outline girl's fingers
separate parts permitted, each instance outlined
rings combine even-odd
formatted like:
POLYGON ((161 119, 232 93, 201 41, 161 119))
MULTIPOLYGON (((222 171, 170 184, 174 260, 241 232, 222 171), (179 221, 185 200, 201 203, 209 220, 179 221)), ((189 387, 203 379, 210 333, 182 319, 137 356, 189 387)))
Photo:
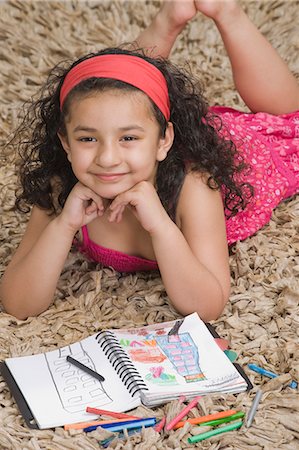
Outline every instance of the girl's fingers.
POLYGON ((94 204, 95 205, 97 210, 99 214, 103 214, 105 207, 104 209, 103 199, 92 191, 91 192, 91 198, 92 204, 94 204))
POLYGON ((96 204, 93 200, 86 208, 86 214, 89 215, 93 214, 97 209, 98 209, 96 204))
MULTIPOLYGON (((104 207, 102 198, 93 191, 90 189, 83 186, 83 190, 81 190, 82 200, 86 201, 89 203, 88 208, 92 205, 96 205, 96 209, 105 211, 104 210, 104 207)), ((82 189, 82 184, 81 187, 82 189)))
POLYGON ((92 204, 93 202, 96 206, 99 212, 100 211, 104 212, 104 207, 103 202, 101 197, 97 196, 96 197, 92 199, 92 204))
POLYGON ((104 210, 104 208, 102 202, 100 202, 96 203, 93 199, 90 204, 87 206, 86 210, 86 214, 89 215, 93 214, 96 211, 99 216, 103 214, 104 210))
POLYGON ((123 212, 125 208, 125 207, 126 206, 122 205, 119 210, 116 217, 116 222, 119 223, 122 219, 123 212))
POLYGON ((117 204, 119 205, 114 205, 112 209, 110 206, 111 211, 109 217, 109 222, 115 222, 119 223, 121 221, 123 212, 125 208, 126 205, 122 204, 117 204))
POLYGON ((136 206, 139 196, 138 190, 136 190, 133 188, 128 191, 124 192, 120 194, 114 199, 109 207, 109 209, 113 212, 115 212, 122 208, 126 207, 128 205, 136 206))

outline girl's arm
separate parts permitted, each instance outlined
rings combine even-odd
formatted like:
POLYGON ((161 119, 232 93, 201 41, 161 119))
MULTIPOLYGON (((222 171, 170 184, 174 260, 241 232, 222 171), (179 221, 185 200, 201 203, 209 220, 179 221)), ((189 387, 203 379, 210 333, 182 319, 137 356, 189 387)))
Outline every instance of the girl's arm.
POLYGON ((179 200, 177 211, 177 226, 170 218, 163 207, 153 185, 149 182, 141 182, 128 191, 117 196, 110 206, 111 212, 110 221, 122 221, 122 213, 124 208, 129 205, 145 230, 150 234, 153 247, 163 282, 167 293, 174 306, 181 314, 185 315, 196 311, 202 319, 208 321, 217 318, 221 313, 229 297, 230 287, 230 275, 227 244, 222 200, 219 192, 211 190, 199 176, 190 174, 186 176, 179 200))
POLYGON ((43 210, 35 206, 32 211, 26 231, 20 245, 7 268, 2 280, 0 288, 0 297, 6 312, 22 320, 30 316, 35 316, 47 309, 52 301, 60 275, 71 247, 75 233, 83 226, 102 214, 102 200, 88 188, 78 183, 71 192, 60 215, 56 217, 50 216, 43 210))
POLYGON ((196 311, 203 320, 207 321, 217 319, 222 312, 229 298, 230 290, 230 275, 228 249, 222 200, 219 191, 212 191, 199 176, 189 174, 186 178, 181 192, 177 210, 179 228, 172 221, 157 229, 151 234, 154 249, 163 281, 168 295, 176 309, 184 315, 196 311))
POLYGON ((209 17, 213 19, 220 33, 232 67, 233 76, 236 88, 251 111, 256 112, 266 112, 274 114, 282 114, 294 111, 299 108, 299 85, 286 64, 276 51, 251 21, 235 0, 195 0, 196 8, 209 17))
POLYGON ((35 316, 47 309, 52 302, 59 277, 72 244, 74 233, 69 230, 60 223, 59 217, 54 218, 50 218, 44 210, 34 207, 25 233, 21 243, 14 256, 7 268, 1 282, 0 293, 1 300, 6 312, 22 320, 26 319, 29 316, 35 316))

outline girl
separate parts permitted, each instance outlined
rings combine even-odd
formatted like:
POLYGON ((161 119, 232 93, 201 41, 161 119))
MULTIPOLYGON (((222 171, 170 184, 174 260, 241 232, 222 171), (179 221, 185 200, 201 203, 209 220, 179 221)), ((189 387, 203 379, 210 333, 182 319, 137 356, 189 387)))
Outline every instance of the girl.
POLYGON ((187 1, 183 2, 166 2, 149 28, 139 37, 138 44, 143 47, 154 45, 157 53, 167 56, 181 28, 199 10, 214 20, 222 36, 230 58, 237 88, 251 110, 264 113, 247 114, 228 109, 208 107, 196 80, 161 58, 153 58, 139 52, 120 49, 109 49, 82 58, 66 69, 54 68, 40 99, 34 104, 24 124, 23 131, 33 130, 32 136, 20 145, 24 162, 21 174, 23 190, 17 199, 17 205, 21 210, 26 202, 34 205, 25 235, 4 275, 1 288, 1 298, 6 311, 21 319, 43 312, 51 304, 59 276, 74 239, 78 248, 90 258, 123 272, 129 271, 159 269, 169 297, 175 308, 183 315, 196 311, 205 321, 218 318, 229 296, 230 282, 227 245, 252 234, 269 220, 273 208, 283 199, 298 191, 299 179, 296 165, 298 161, 298 113, 290 113, 299 108, 299 88, 284 63, 251 23, 234 1, 187 1), (237 135, 238 150, 230 139, 237 135), (264 77, 271 72, 272 82, 264 77))

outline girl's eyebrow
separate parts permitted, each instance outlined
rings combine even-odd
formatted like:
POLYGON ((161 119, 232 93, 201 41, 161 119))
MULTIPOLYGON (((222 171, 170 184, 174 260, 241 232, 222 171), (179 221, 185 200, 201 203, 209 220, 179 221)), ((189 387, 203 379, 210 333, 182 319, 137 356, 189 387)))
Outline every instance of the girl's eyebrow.
POLYGON ((74 128, 73 132, 83 131, 90 132, 97 132, 98 130, 94 128, 89 127, 81 125, 79 125, 74 128))
POLYGON ((129 125, 124 127, 120 127, 119 130, 122 131, 127 131, 135 129, 137 130, 144 131, 144 128, 139 125, 135 124, 131 124, 133 125, 129 125))
MULTIPOLYGON (((73 132, 85 131, 86 132, 94 132, 92 133, 99 131, 95 128, 94 128, 82 125, 78 125, 74 128, 73 132)), ((132 130, 137 130, 144 131, 144 128, 139 125, 135 124, 134 124, 123 127, 120 127, 119 130, 120 131, 124 132, 132 130)))

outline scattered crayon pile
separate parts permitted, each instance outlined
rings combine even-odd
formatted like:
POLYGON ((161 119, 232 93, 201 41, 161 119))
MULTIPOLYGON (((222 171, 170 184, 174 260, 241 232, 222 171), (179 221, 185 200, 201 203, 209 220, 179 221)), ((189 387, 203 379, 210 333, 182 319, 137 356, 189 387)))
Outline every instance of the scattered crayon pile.
MULTIPOLYGON (((197 405, 201 397, 197 396, 186 406, 170 421, 166 424, 166 417, 163 417, 158 423, 156 417, 150 417, 144 418, 132 415, 128 413, 119 413, 91 407, 86 407, 86 412, 102 416, 106 416, 112 419, 100 419, 89 422, 65 425, 65 430, 74 429, 81 429, 86 432, 91 432, 101 427, 116 434, 99 442, 102 447, 107 448, 114 439, 126 439, 127 437, 140 432, 143 428, 152 427, 158 432, 174 430, 181 428, 187 423, 198 427, 205 426, 211 426, 211 430, 196 434, 188 438, 188 443, 193 444, 204 440, 216 435, 231 431, 236 430, 242 427, 245 413, 241 411, 233 410, 222 411, 204 416, 196 417, 183 420, 187 415, 191 409, 197 405)), ((256 393, 246 419, 246 424, 247 428, 251 426, 263 393, 262 389, 257 389, 256 393)), ((248 368, 261 375, 271 378, 277 377, 278 375, 253 364, 249 364, 248 368)), ((295 390, 298 386, 298 382, 293 381, 288 385, 295 390)), ((183 395, 179 400, 180 405, 186 400, 183 395)))
POLYGON ((187 439, 189 443, 195 443, 211 437, 218 434, 238 429, 243 425, 242 419, 246 413, 240 411, 232 410, 223 411, 205 416, 182 420, 194 406, 196 406, 201 397, 196 397, 185 407, 181 411, 176 417, 166 424, 166 418, 164 417, 157 423, 156 417, 143 418, 123 413, 119 413, 95 408, 87 407, 86 412, 111 417, 111 420, 97 420, 89 422, 65 425, 65 430, 74 429, 81 429, 86 432, 90 432, 100 427, 112 432, 119 433, 100 441, 100 445, 106 449, 114 439, 126 439, 127 437, 140 432, 144 428, 149 427, 153 427, 157 432, 174 430, 182 427, 187 423, 198 426, 209 426, 214 427, 210 430, 193 436, 187 439))

